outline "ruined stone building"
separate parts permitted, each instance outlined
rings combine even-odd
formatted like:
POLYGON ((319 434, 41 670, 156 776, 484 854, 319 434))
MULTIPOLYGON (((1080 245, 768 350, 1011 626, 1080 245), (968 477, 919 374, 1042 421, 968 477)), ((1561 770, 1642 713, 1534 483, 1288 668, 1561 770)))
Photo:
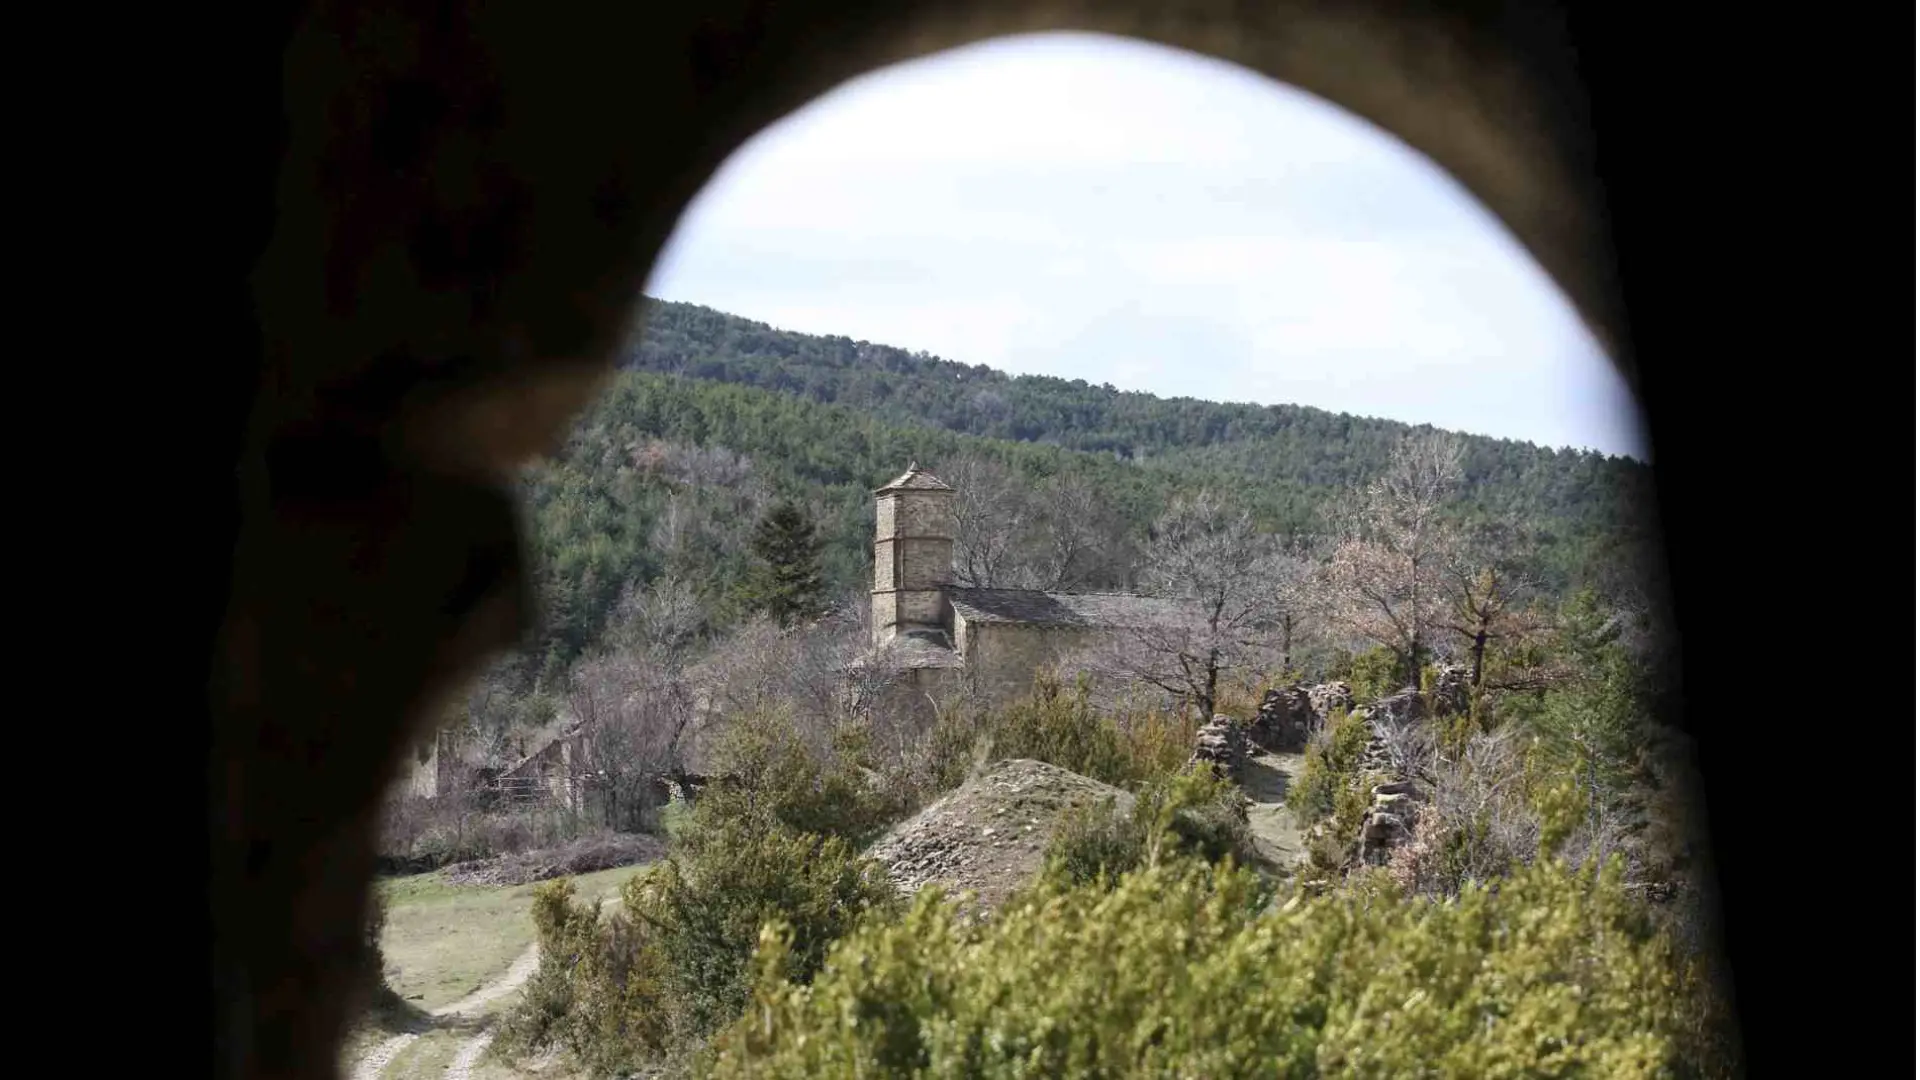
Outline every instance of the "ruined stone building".
POLYGON ((953 584, 954 488, 915 465, 876 491, 872 611, 873 661, 896 673, 907 690, 934 692, 962 682, 992 700, 1004 700, 1029 690, 1038 668, 1107 634, 1175 621, 1185 609, 1176 601, 1119 593, 1074 593, 1019 589, 961 587, 953 584))

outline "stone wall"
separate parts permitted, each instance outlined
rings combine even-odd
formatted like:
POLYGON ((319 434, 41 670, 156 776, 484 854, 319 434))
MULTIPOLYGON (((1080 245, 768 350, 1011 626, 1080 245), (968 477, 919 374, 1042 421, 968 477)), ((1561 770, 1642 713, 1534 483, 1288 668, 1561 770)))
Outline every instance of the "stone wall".
POLYGON ((888 494, 876 500, 872 626, 875 643, 886 641, 906 627, 941 627, 946 621, 946 601, 942 590, 951 579, 953 525, 950 493, 921 491, 888 494))
POLYGON ((876 536, 921 537, 941 537, 950 540, 954 532, 952 504, 952 493, 933 491, 893 492, 876 500, 877 518, 876 536))
POLYGON ((1217 778, 1231 778, 1246 753, 1246 737, 1238 721, 1226 715, 1216 714, 1196 731, 1194 753, 1187 765, 1206 764, 1217 778))
POLYGON ((1046 627, 1007 623, 968 623, 956 616, 955 640, 962 649, 976 688, 995 704, 1018 698, 1031 690, 1036 672, 1067 654, 1092 642, 1097 632, 1067 627, 1046 627))
POLYGON ((1308 687, 1297 684, 1268 690, 1263 696, 1248 734, 1255 744, 1269 750, 1288 753, 1303 752, 1313 733, 1323 728, 1334 711, 1351 711, 1354 706, 1351 688, 1345 682, 1331 682, 1308 687))

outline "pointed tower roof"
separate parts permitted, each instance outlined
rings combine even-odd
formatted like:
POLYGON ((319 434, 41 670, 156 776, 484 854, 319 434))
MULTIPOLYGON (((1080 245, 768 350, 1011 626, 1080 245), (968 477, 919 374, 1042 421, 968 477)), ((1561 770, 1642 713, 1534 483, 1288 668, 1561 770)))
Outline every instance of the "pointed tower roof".
POLYGON ((905 472, 883 486, 875 490, 875 495, 896 491, 910 490, 917 491, 953 491, 951 487, 930 473, 922 470, 916 462, 911 464, 905 472))

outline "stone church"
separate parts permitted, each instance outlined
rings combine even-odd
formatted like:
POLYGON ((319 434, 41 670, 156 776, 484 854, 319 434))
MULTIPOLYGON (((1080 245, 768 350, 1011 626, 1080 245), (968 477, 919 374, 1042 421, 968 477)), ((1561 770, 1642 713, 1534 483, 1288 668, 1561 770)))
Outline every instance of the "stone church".
POLYGON ((1185 610, 1181 602, 1121 593, 1076 593, 1018 589, 964 587, 953 584, 954 489, 916 464, 876 491, 872 616, 873 660, 898 673, 904 689, 932 692, 963 683, 990 700, 1002 701, 1030 690, 1036 669, 1070 652, 1095 643, 1101 635, 1175 622, 1185 610))

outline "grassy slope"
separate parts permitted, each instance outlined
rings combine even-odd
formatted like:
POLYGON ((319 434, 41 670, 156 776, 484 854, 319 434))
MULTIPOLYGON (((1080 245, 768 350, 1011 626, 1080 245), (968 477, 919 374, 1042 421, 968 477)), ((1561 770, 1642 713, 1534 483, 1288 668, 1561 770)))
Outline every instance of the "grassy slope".
MULTIPOLYGON (((382 882, 389 906, 383 944, 388 982, 403 999, 426 1010, 455 1001, 501 976, 535 940, 529 913, 534 884, 503 888, 450 885, 438 874, 424 874, 382 882)), ((613 896, 638 867, 622 867, 579 876, 574 880, 580 896, 613 896)))
MULTIPOLYGON (((378 884, 390 906, 382 940, 388 984, 410 1005, 423 1010, 451 1003, 501 977, 535 940, 529 912, 534 884, 504 888, 448 884, 438 872, 387 880, 378 884)), ((467 1039, 479 1029, 479 1020, 428 1020, 423 1016, 414 1020, 421 1034, 383 1073, 383 1078, 440 1076, 467 1039)), ((580 897, 617 898, 620 886, 641 867, 627 866, 574 877, 580 897)), ((352 1062, 393 1031, 372 1025, 354 1033, 344 1048, 344 1059, 352 1062)), ((507 995, 481 1011, 489 1017, 511 1007, 517 996, 507 995)))

